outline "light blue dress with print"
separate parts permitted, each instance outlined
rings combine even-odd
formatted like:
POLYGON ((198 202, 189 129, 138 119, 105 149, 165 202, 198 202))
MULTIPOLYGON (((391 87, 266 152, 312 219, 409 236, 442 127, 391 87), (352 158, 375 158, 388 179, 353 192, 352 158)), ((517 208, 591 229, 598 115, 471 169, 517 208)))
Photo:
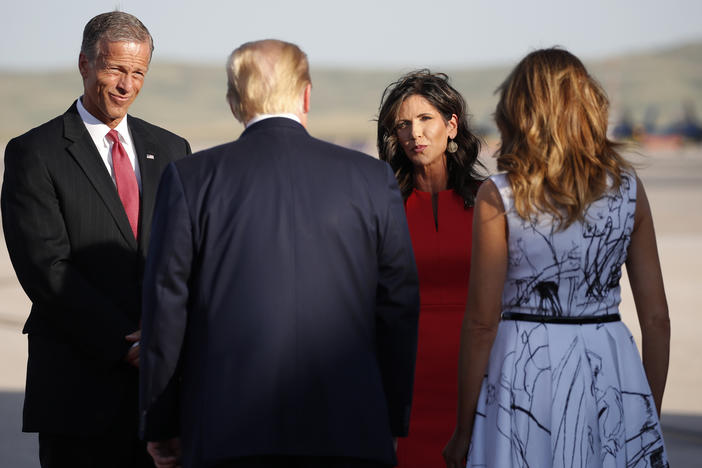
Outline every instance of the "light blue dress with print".
MULTIPOLYGON (((665 468, 668 462, 654 402, 634 339, 624 323, 557 324, 504 319, 499 325, 478 403, 467 467, 526 468, 568 467, 665 468)), ((549 215, 530 221, 523 220, 515 211, 511 187, 505 173, 490 177, 499 190, 507 214, 509 263, 502 299, 503 312, 561 317, 596 316, 619 313, 621 272, 633 228, 636 199, 636 177, 624 173, 619 189, 611 191, 588 208, 584 222, 575 222, 563 231, 556 230, 549 215)))

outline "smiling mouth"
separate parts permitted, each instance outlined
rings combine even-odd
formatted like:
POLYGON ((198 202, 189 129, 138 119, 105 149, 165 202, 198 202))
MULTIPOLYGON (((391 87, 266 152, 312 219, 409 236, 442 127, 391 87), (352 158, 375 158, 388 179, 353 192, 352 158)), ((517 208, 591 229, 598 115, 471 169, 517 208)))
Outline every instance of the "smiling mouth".
POLYGON ((427 146, 428 145, 415 145, 412 149, 412 151, 417 152, 421 152, 425 150, 427 146))
POLYGON ((121 103, 124 103, 129 101, 129 97, 120 95, 110 94, 110 98, 114 101, 121 103))

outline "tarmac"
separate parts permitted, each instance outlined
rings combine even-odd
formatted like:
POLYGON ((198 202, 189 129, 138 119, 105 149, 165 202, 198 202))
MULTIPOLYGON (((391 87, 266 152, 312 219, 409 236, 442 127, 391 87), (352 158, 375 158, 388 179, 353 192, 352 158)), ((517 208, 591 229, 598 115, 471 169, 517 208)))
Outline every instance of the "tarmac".
MULTIPOLYGON (((658 149, 653 154, 640 150, 645 156, 634 156, 640 176, 644 183, 653 212, 672 325, 671 358, 661 421, 671 468, 702 468, 702 353, 702 320, 698 294, 702 286, 702 147, 692 147, 658 149)), ((21 421, 27 352, 27 342, 21 331, 31 306, 18 283, 10 262, 3 238, 0 242, 0 468, 39 468, 37 435, 21 433, 21 421)), ((640 333, 628 281, 625 274, 622 283, 622 299, 621 314, 640 345, 640 333)))

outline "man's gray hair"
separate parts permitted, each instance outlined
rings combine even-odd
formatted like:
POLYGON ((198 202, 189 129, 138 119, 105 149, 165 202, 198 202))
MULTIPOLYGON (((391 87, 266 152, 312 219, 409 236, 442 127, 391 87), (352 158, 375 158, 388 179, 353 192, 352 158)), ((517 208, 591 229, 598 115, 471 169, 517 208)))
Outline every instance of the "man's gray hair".
POLYGON ((81 51, 91 62, 95 59, 97 55, 99 43, 103 40, 110 42, 148 42, 150 45, 150 57, 154 49, 153 40, 148 30, 138 18, 130 14, 119 11, 112 11, 95 16, 87 23, 84 29, 81 51))

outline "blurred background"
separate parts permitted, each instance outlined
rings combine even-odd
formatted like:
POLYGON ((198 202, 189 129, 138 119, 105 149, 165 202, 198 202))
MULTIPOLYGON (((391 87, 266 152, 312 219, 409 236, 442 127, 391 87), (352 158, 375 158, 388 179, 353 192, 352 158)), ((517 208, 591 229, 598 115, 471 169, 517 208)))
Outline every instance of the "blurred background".
MULTIPOLYGON (((663 408, 664 433, 673 466, 702 466, 702 386, 700 290, 702 283, 702 4, 699 0, 578 1, 562 0, 503 1, 447 0, 442 2, 363 0, 345 2, 314 0, 286 1, 182 0, 69 0, 62 2, 0 0, 0 151, 12 137, 63 113, 83 91, 76 64, 84 25, 94 15, 117 8, 138 16, 152 33, 156 47, 145 84, 130 113, 182 135, 197 150, 236 139, 243 129, 230 114, 225 98, 226 87, 225 62, 229 53, 243 42, 273 37, 297 43, 308 55, 312 72, 313 88, 309 128, 312 135, 375 155, 375 119, 383 89, 402 74, 420 67, 447 73, 468 103, 474 128, 487 142, 481 158, 492 171, 498 138, 492 117, 497 98, 493 93, 519 59, 536 48, 562 46, 580 57, 610 95, 610 136, 628 143, 626 155, 636 163, 647 190, 654 215, 673 328, 670 372, 663 408)), ((27 340, 20 334, 30 304, 16 281, 3 241, 0 245, 0 466, 24 468, 38 466, 35 435, 20 433, 27 340)), ((640 344, 640 334, 630 292, 624 283, 622 314, 640 344)))
POLYGON ((260 2, 219 0, 183 1, 133 1, 73 0, 58 3, 28 0, 4 4, 0 32, 0 143, 65 111, 83 89, 77 70, 77 60, 84 24, 95 14, 117 8, 137 15, 153 33, 155 48, 151 68, 141 94, 131 109, 132 113, 183 135, 197 148, 232 140, 243 130, 232 117, 225 100, 225 61, 230 52, 245 41, 273 37, 297 43, 308 54, 313 76, 311 134, 374 151, 375 118, 383 89, 405 72, 421 67, 449 74, 456 88, 466 96, 476 129, 491 143, 496 139, 492 115, 496 101, 495 90, 519 59, 534 49, 561 45, 581 58, 610 94, 612 134, 648 145, 669 147, 702 139, 699 116, 702 107, 702 3, 697 0, 592 1, 536 0, 531 2, 450 0, 438 3, 414 0, 395 2, 364 0, 345 2, 313 0, 260 2))

